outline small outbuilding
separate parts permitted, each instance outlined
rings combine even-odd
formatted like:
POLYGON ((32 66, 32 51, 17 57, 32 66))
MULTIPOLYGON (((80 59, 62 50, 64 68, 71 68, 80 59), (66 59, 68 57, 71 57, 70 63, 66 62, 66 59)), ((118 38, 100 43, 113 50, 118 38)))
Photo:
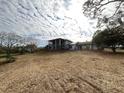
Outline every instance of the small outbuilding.
POLYGON ((94 50, 97 49, 96 45, 94 43, 90 42, 86 41, 88 42, 83 42, 81 43, 82 47, 82 49, 90 50, 94 50))
POLYGON ((72 43, 71 46, 72 46, 71 50, 92 50, 93 48, 93 50, 97 49, 96 45, 91 42, 87 42, 89 41, 85 42, 80 42, 72 43))
POLYGON ((72 41, 67 39, 61 38, 58 38, 54 39, 48 40, 48 43, 47 48, 53 50, 69 50, 71 46, 72 41))
POLYGON ((71 43, 71 50, 82 50, 82 44, 79 42, 74 42, 76 43, 71 43))

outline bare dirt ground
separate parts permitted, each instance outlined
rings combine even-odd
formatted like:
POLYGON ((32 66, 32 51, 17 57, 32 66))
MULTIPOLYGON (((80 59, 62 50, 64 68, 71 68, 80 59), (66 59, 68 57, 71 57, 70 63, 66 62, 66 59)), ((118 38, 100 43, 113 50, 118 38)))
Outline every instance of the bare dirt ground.
POLYGON ((16 62, 2 65, 0 67, 0 93, 124 93, 124 55, 119 54, 113 55, 115 54, 103 53, 99 53, 84 51, 78 51, 76 52, 65 52, 61 53, 57 52, 53 53, 46 53, 30 54, 19 56, 18 57, 16 62))

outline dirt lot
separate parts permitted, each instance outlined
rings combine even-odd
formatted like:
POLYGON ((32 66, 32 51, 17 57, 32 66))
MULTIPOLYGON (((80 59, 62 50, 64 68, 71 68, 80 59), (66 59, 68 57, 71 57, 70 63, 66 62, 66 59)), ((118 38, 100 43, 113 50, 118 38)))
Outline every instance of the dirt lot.
POLYGON ((16 62, 2 65, 0 67, 0 93, 124 93, 124 55, 119 54, 113 55, 115 54, 103 53, 99 53, 83 51, 78 51, 76 52, 65 52, 61 53, 57 52, 53 53, 44 53, 30 54, 19 56, 18 57, 16 62))

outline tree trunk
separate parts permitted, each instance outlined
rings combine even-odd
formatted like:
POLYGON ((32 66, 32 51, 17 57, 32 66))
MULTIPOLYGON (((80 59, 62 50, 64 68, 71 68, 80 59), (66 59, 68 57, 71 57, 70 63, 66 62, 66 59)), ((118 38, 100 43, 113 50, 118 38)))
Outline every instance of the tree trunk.
POLYGON ((117 48, 113 47, 112 48, 113 53, 116 53, 116 49, 117 48))
POLYGON ((6 61, 7 63, 11 62, 12 57, 11 52, 11 48, 9 47, 7 47, 6 52, 6 61))

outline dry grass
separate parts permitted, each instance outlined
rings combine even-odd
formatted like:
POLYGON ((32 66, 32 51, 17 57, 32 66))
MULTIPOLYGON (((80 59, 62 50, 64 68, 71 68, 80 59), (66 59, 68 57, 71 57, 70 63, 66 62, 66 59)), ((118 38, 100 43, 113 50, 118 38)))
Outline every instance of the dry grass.
POLYGON ((30 54, 19 56, 18 57, 16 62, 0 66, 0 93, 124 93, 124 56, 119 54, 113 55, 115 54, 103 53, 99 53, 83 51, 78 51, 76 52, 69 52, 57 53, 59 52, 50 53, 30 54))

